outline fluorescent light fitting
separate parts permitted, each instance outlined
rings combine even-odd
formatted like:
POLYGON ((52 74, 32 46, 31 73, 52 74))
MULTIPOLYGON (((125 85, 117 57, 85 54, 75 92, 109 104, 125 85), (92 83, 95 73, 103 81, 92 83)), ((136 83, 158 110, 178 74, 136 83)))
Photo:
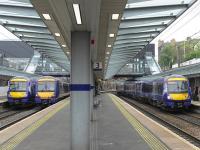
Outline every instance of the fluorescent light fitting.
POLYGON ((80 13, 80 9, 79 4, 73 4, 73 7, 76 19, 77 24, 82 24, 81 16, 80 13))
POLYGON ((119 14, 112 14, 112 20, 118 20, 119 18, 119 14))
POLYGON ((109 37, 111 37, 111 38, 115 36, 114 32, 113 34, 112 32, 110 35, 109 33, 109 37))
POLYGON ((60 35, 60 33, 55 33, 55 36, 59 37, 60 35))
POLYGON ((67 52, 67 54, 70 54, 70 52, 67 52))
POLYGON ((62 47, 66 47, 65 43, 64 45, 63 43, 62 47))
POLYGON ((112 45, 108 44, 110 45, 107 45, 108 48, 112 47, 112 45))
POLYGON ((51 20, 51 18, 49 14, 42 14, 45 19, 47 20, 51 20))
POLYGON ((111 53, 109 52, 105 53, 109 55, 111 53))

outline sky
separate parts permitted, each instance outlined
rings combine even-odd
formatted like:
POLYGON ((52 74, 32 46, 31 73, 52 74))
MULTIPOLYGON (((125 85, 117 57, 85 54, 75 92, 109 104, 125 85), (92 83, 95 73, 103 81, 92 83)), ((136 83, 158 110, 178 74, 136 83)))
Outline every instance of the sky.
POLYGON ((157 51, 158 40, 163 40, 166 42, 170 41, 173 39, 175 39, 177 41, 181 41, 186 40, 187 37, 198 38, 200 39, 200 0, 199 0, 192 6, 181 16, 164 31, 156 38, 150 43, 154 43, 156 48, 155 53, 155 59, 158 60, 158 49, 157 51))

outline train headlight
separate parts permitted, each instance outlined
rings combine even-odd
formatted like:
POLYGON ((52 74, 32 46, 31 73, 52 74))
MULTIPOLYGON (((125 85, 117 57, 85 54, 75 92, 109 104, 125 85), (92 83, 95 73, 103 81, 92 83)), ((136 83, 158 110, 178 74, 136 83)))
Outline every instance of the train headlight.
POLYGON ((169 96, 168 94, 167 99, 171 99, 170 94, 169 96))

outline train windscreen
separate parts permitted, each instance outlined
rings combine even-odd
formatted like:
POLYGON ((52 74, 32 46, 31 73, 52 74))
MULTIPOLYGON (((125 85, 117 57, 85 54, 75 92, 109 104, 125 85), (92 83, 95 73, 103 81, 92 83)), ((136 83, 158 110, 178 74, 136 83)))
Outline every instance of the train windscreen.
POLYGON ((10 88, 9 86, 10 91, 14 92, 15 91, 26 91, 27 87, 27 82, 10 82, 10 88))
POLYGON ((171 93, 181 93, 188 92, 188 85, 187 81, 183 81, 179 80, 177 81, 168 81, 168 92, 171 93))
POLYGON ((54 91, 55 87, 55 82, 38 82, 38 91, 42 91, 40 92, 45 91, 54 91))

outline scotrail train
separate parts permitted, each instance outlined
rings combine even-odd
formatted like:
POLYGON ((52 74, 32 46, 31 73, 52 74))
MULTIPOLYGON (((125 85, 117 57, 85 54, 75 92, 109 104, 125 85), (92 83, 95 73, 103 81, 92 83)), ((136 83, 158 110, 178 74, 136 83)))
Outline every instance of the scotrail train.
POLYGON ((56 78, 48 76, 44 76, 46 77, 41 77, 37 79, 28 78, 24 77, 15 77, 9 80, 8 85, 9 86, 7 94, 8 102, 11 105, 18 105, 37 104, 52 104, 58 101, 59 98, 65 94, 65 95, 69 93, 69 84, 65 83, 61 81, 56 78))
POLYGON ((170 75, 172 76, 162 77, 161 78, 149 81, 145 80, 135 81, 125 81, 124 83, 118 84, 117 85, 117 92, 118 94, 127 96, 140 100, 144 100, 148 102, 153 105, 164 108, 176 109, 179 108, 187 108, 191 106, 191 91, 188 79, 186 77, 179 75, 170 75))
POLYGON ((52 104, 57 102, 59 97, 63 96, 63 94, 65 94, 69 92, 69 84, 62 82, 56 78, 49 76, 43 76, 45 77, 40 77, 37 81, 36 88, 36 92, 35 103, 38 104, 52 104))
POLYGON ((24 77, 14 77, 9 80, 8 85, 9 88, 8 89, 7 95, 8 103, 11 105, 21 104, 24 105, 29 104, 33 104, 35 99, 35 85, 36 83, 34 79, 32 79, 24 77))

